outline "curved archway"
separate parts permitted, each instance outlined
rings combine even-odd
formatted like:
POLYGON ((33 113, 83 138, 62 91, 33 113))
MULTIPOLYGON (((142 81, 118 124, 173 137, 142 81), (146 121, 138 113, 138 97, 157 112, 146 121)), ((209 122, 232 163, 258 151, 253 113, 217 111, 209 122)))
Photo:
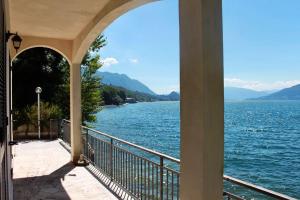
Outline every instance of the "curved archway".
POLYGON ((103 9, 99 12, 96 16, 86 27, 77 37, 73 42, 73 52, 72 59, 73 63, 81 63, 84 56, 94 40, 95 40, 100 33, 116 19, 124 14, 129 11, 148 3, 154 2, 160 0, 127 0, 123 1, 112 1, 103 9))
POLYGON ((52 49, 62 55, 68 62, 71 67, 72 59, 72 42, 73 41, 48 38, 43 38, 28 36, 22 36, 23 41, 22 42, 21 46, 18 52, 16 52, 12 45, 12 43, 10 43, 10 54, 12 58, 12 60, 18 55, 26 50, 33 48, 40 47, 52 49))
POLYGON ((11 63, 21 54, 26 51, 30 49, 39 48, 43 48, 50 49, 61 55, 68 63, 70 67, 72 64, 71 60, 69 59, 67 55, 66 55, 58 49, 50 46, 44 45, 33 45, 28 47, 23 48, 19 51, 15 53, 11 59, 11 63))
POLYGON ((70 66, 66 58, 61 53, 50 48, 40 47, 32 47, 27 49, 24 49, 16 55, 12 61, 11 82, 11 88, 13 112, 12 113, 15 119, 14 124, 16 129, 14 132, 15 136, 21 138, 23 133, 31 133, 32 137, 36 137, 35 133, 36 131, 36 126, 32 124, 35 118, 34 112, 37 105, 35 88, 39 86, 43 89, 41 96, 42 103, 41 106, 45 108, 41 110, 42 121, 41 124, 42 129, 45 128, 41 135, 48 138, 50 137, 49 128, 49 118, 68 118, 70 112, 69 109, 69 100, 68 96, 69 92, 68 82, 69 70, 70 66), (24 116, 28 116, 25 119, 24 116))

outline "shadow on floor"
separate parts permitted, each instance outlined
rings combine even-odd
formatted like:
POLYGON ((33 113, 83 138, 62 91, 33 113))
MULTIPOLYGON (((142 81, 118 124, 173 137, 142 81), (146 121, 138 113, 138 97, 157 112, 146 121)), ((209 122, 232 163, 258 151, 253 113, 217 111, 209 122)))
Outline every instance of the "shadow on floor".
POLYGON ((91 164, 86 167, 85 167, 97 180, 113 194, 117 199, 122 200, 134 200, 136 199, 121 187, 117 184, 110 180, 110 178, 102 173, 96 168, 92 165, 91 164))
POLYGON ((13 180, 14 188, 14 200, 25 200, 56 199, 60 199, 67 200, 71 199, 65 190, 61 183, 66 176, 77 176, 74 174, 67 174, 76 167, 70 162, 64 165, 55 171, 48 175, 31 177, 21 178, 13 180))

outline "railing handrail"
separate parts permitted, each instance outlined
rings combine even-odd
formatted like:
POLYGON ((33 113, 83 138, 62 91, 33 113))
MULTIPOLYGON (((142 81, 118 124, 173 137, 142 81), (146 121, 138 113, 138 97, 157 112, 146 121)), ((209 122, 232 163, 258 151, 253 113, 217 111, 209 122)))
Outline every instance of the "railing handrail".
POLYGON ((83 128, 99 134, 115 141, 117 141, 130 146, 141 150, 155 155, 159 157, 162 157, 173 162, 180 164, 180 159, 175 158, 165 154, 158 152, 154 150, 149 149, 124 140, 110 135, 94 129, 84 126, 81 127, 83 128))
POLYGON ((122 139, 116 138, 118 137, 110 136, 110 135, 93 129, 83 126, 82 127, 86 129, 97 133, 114 140, 133 147, 144 151, 155 155, 159 157, 162 157, 174 162, 180 164, 180 160, 162 153, 158 152, 154 150, 149 149, 124 140, 122 139))
MULTIPOLYGON (((267 189, 241 180, 224 174, 223 176, 223 180, 236 184, 240 186, 248 188, 253 190, 259 193, 267 195, 267 196, 282 200, 296 200, 298 199, 267 189)), ((160 157, 161 158, 165 158, 176 163, 180 164, 180 159, 175 158, 159 152, 143 147, 116 137, 110 135, 94 129, 84 126, 81 127, 106 137, 125 144, 136 148, 141 150, 155 155, 160 157)), ((234 197, 235 196, 230 193, 225 192, 224 194, 228 194, 234 197)), ((70 121, 65 119, 62 120, 70 123, 70 121)))
POLYGON ((264 188, 260 186, 255 185, 239 179, 235 178, 232 177, 227 175, 223 175, 223 180, 225 180, 232 183, 248 188, 256 191, 260 193, 262 193, 271 197, 282 200, 298 200, 294 198, 277 192, 264 188))

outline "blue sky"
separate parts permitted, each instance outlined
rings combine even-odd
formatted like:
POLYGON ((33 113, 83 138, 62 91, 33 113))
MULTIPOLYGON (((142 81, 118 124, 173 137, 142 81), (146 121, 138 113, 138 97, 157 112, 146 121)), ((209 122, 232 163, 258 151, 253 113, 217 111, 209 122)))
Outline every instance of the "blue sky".
MULTIPOLYGON (((300 0, 223 0, 224 63, 224 78, 225 86, 232 86, 260 90, 275 90, 291 86, 300 83, 300 0)), ((179 33, 178 0, 164 0, 157 2, 151 3, 131 11, 117 19, 104 31, 108 44, 100 52, 104 65, 101 71, 123 73, 144 83, 154 91, 161 94, 179 90, 179 33)))

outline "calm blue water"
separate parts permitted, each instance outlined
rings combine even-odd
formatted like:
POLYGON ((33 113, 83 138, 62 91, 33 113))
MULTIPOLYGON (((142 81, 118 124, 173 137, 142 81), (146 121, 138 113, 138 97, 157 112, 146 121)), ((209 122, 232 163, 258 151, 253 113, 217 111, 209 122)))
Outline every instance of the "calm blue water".
MULTIPOLYGON (((225 102, 225 174, 286 194, 300 198, 300 101, 263 102, 247 101, 239 102, 225 102)), ((179 144, 180 140, 179 127, 180 116, 179 115, 179 102, 154 102, 152 103, 139 103, 110 108, 106 108, 97 114, 98 122, 94 125, 96 129, 129 141, 170 155, 179 158, 179 144)))

